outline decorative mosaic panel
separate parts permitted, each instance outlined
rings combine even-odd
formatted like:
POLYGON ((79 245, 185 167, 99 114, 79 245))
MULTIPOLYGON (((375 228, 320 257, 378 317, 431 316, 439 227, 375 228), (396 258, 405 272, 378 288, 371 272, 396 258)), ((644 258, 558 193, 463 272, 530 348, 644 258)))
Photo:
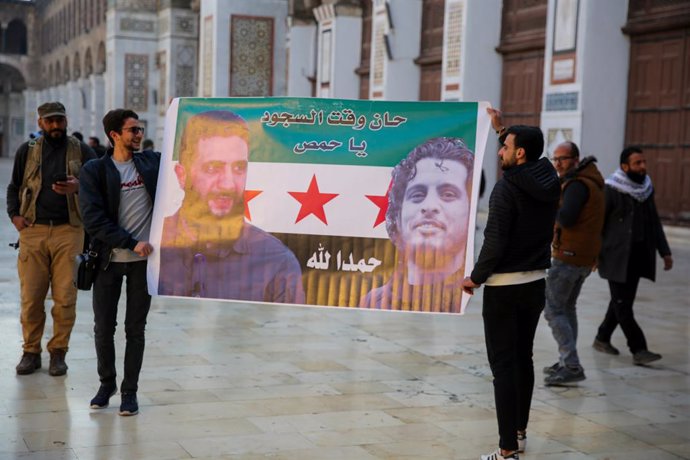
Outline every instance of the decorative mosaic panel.
POLYGON ((569 128, 550 128, 547 133, 547 143, 548 153, 551 154, 556 146, 566 141, 572 141, 573 137, 573 129, 569 128))
POLYGON ((158 97, 158 104, 160 113, 162 116, 165 112, 165 109, 167 105, 167 93, 166 89, 167 85, 167 53, 164 51, 162 51, 157 54, 157 66, 159 74, 158 97))
POLYGON ((116 8, 119 10, 129 9, 137 11, 157 12, 158 0, 117 0, 116 4, 116 8))
POLYGON ((463 25, 464 3, 455 2, 449 4, 447 27, 446 59, 444 60, 446 67, 446 77, 459 77, 461 69, 461 56, 463 25))
POLYGON ((372 81, 374 87, 379 87, 383 86, 384 80, 385 50, 384 36, 385 34, 385 25, 384 18, 379 15, 378 14, 374 22, 374 41, 373 46, 374 50, 373 55, 373 71, 372 73, 373 77, 372 81))
POLYGON ((179 45, 177 48, 176 56, 175 79, 175 97, 195 96, 194 85, 195 51, 195 47, 188 45, 179 45))
POLYGON ((174 31, 177 33, 181 33, 190 34, 194 33, 195 29, 195 23, 194 18, 187 16, 179 16, 174 19, 175 27, 174 31))
POLYGON ((232 15, 231 22, 230 46, 231 51, 229 96, 268 96, 272 95, 273 65, 273 17, 256 17, 238 16, 232 15))
POLYGON ((125 87, 125 105, 129 108, 136 111, 147 111, 148 105, 148 94, 149 56, 145 54, 125 54, 125 77, 123 83, 125 87))
POLYGON ((573 111, 577 110, 578 104, 578 92, 569 92, 565 93, 556 93, 546 94, 546 111, 573 111))
POLYGON ((143 32, 150 33, 154 31, 154 25, 153 21, 143 20, 133 18, 129 18, 125 17, 120 19, 120 30, 124 31, 143 32))
POLYGON ((213 52, 213 16, 204 17, 203 28, 203 44, 204 54, 202 64, 203 68, 202 97, 212 97, 212 86, 213 52))

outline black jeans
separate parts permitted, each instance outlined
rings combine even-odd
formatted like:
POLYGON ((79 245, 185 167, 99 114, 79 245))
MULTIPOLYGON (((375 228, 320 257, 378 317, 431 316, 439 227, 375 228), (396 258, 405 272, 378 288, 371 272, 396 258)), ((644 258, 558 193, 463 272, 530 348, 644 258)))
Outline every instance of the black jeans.
POLYGON ((126 346, 124 364, 124 376, 120 390, 124 393, 137 392, 139 375, 142 364, 145 345, 145 325, 151 302, 151 298, 147 290, 146 271, 147 261, 127 263, 111 263, 105 271, 100 271, 94 283, 93 290, 94 328, 98 372, 101 384, 111 386, 116 385, 116 373, 114 336, 117 323, 117 309, 124 277, 127 277, 126 290, 126 302, 125 325, 126 346))
POLYGON ((626 273, 626 280, 622 283, 608 280, 611 298, 605 317, 598 330, 596 339, 605 342, 610 342, 613 333, 619 323, 627 340, 628 348, 633 354, 643 350, 647 350, 647 343, 643 332, 634 317, 633 306, 640 278, 647 263, 647 250, 644 243, 634 243, 631 247, 626 273))
POLYGON ((505 286, 485 286, 483 302, 483 314, 486 346, 490 365, 494 379, 494 392, 500 439, 498 447, 508 450, 517 450, 517 430, 526 430, 528 422, 534 383, 534 371, 532 357, 534 336, 545 302, 545 280, 541 279, 530 283, 505 286))
POLYGON ((645 335, 634 317, 633 306, 640 277, 634 274, 629 276, 625 283, 620 283, 612 281, 608 281, 611 295, 611 299, 604 319, 598 329, 596 338, 603 342, 610 342, 613 332, 619 324, 627 340, 627 345, 632 354, 648 349, 645 335))

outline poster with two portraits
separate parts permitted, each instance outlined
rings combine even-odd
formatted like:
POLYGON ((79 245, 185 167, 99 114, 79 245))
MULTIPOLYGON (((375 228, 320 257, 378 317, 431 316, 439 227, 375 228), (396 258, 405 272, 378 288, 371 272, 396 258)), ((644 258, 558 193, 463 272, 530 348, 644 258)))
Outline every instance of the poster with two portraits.
POLYGON ((150 239, 154 247, 148 270, 149 292, 154 295, 314 306, 463 314, 468 300, 459 283, 473 269, 475 224, 483 156, 490 125, 485 102, 403 102, 298 98, 182 98, 173 100, 166 117, 161 165, 150 239))

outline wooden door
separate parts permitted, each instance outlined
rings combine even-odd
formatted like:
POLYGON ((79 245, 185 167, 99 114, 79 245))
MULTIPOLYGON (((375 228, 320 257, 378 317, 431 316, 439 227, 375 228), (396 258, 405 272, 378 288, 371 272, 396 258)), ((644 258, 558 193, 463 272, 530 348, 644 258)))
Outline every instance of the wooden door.
POLYGON ((445 0, 423 0, 420 55, 414 62, 420 66, 421 74, 420 81, 419 100, 426 101, 439 101, 441 97, 442 72, 443 35, 445 0))
POLYGON ((643 149, 648 165, 648 171, 655 185, 656 202, 661 216, 667 223, 690 225, 690 27, 669 32, 655 33, 633 36, 631 42, 626 133, 625 145, 638 145, 643 149))

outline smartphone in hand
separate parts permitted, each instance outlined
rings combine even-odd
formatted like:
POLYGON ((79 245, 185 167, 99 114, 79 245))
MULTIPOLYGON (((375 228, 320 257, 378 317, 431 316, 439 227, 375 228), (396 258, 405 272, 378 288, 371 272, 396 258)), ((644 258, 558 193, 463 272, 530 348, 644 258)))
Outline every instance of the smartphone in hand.
POLYGON ((67 181, 67 177, 66 173, 62 172, 63 173, 58 173, 54 174, 52 178, 54 184, 60 182, 65 182, 67 181))

